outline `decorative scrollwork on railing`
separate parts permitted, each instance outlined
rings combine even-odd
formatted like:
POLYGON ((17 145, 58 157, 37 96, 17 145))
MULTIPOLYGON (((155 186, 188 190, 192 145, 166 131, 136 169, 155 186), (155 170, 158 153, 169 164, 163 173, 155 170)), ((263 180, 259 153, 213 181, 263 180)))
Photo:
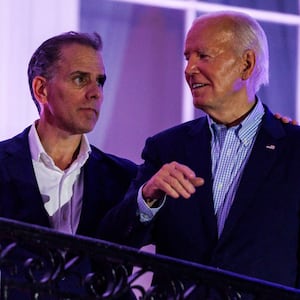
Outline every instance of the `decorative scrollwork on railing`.
POLYGON ((85 279, 85 283, 88 289, 91 293, 93 295, 98 299, 113 299, 114 296, 116 299, 122 295, 130 288, 128 284, 128 279, 129 273, 127 269, 124 265, 102 264, 96 267, 99 269, 93 273, 88 274, 85 279))
POLYGON ((133 294, 139 300, 249 300, 300 300, 300 291, 295 289, 231 273, 190 262, 148 253, 124 246, 89 238, 68 235, 56 232, 52 230, 0 218, 0 300, 25 300, 29 299, 44 300, 91 300, 95 299, 111 300, 115 299, 124 300, 134 299, 133 294), (145 286, 138 281, 148 273, 154 274, 155 279, 152 286, 145 286))
POLYGON ((44 254, 37 257, 30 257, 25 260, 24 264, 25 270, 25 274, 29 281, 33 283, 47 283, 55 280, 59 277, 62 272, 64 268, 64 261, 63 254, 57 249, 47 249, 44 254))
POLYGON ((144 297, 143 300, 163 300, 168 299, 181 300, 186 299, 184 296, 184 285, 178 280, 170 280, 167 285, 164 285, 163 287, 159 285, 155 285, 149 288, 144 297))

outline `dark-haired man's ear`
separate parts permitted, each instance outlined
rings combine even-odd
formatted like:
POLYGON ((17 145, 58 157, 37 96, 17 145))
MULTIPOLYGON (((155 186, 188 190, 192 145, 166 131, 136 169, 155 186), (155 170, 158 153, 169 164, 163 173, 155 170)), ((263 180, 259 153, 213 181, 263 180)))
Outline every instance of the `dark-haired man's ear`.
POLYGON ((298 124, 297 120, 293 120, 289 117, 285 116, 283 116, 279 113, 276 113, 274 114, 275 118, 276 118, 280 120, 281 120, 281 122, 286 124, 289 123, 294 125, 298 125, 298 124))
POLYGON ((37 76, 33 79, 32 86, 33 91, 35 98, 41 104, 45 104, 47 101, 47 93, 46 82, 46 78, 45 78, 41 76, 37 76))

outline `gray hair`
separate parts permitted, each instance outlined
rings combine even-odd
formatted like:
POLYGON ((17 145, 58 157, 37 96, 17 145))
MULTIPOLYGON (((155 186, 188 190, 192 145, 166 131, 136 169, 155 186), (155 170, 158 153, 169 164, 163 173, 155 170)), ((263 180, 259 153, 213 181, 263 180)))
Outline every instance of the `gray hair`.
POLYGON ((253 74, 249 80, 250 80, 255 93, 259 90, 262 85, 267 85, 269 81, 269 54, 268 43, 266 35, 264 31, 260 25, 255 19, 248 15, 244 13, 232 11, 220 11, 202 15, 195 20, 194 24, 196 24, 202 20, 209 19, 218 19, 221 17, 229 21, 231 25, 230 29, 234 34, 236 40, 235 47, 235 51, 238 51, 240 55, 245 51, 250 49, 254 51, 256 57, 256 61, 254 69, 253 74))

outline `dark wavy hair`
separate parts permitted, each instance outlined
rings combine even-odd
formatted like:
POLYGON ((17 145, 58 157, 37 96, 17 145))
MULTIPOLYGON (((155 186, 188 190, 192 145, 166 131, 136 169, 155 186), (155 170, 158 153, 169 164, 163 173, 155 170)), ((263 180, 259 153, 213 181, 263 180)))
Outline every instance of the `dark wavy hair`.
POLYGON ((32 98, 36 105, 39 112, 40 112, 40 107, 38 102, 34 95, 32 85, 33 79, 37 76, 42 76, 50 80, 55 70, 56 64, 59 60, 61 55, 61 49, 66 45, 74 44, 78 44, 88 46, 98 51, 102 50, 102 39, 98 33, 89 34, 70 31, 61 34, 50 38, 42 43, 37 49, 32 56, 29 62, 27 72, 28 76, 28 80, 30 91, 32 98))

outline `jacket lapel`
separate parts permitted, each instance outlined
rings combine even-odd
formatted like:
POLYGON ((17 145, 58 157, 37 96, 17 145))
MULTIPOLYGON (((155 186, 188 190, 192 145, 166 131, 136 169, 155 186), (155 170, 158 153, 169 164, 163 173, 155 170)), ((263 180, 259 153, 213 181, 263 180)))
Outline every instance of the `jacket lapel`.
POLYGON ((18 213, 17 218, 22 221, 37 224, 37 225, 50 226, 47 213, 43 205, 43 202, 39 190, 34 171, 28 141, 28 136, 29 128, 26 128, 21 134, 16 137, 12 143, 11 142, 6 151, 7 157, 5 161, 5 167, 8 173, 10 182, 14 193, 17 197, 17 203, 18 213))
POLYGON ((97 225, 98 224, 93 224, 94 220, 93 213, 98 214, 97 219, 100 219, 101 209, 99 209, 99 205, 101 205, 101 197, 105 197, 104 193, 110 192, 110 188, 103 186, 109 179, 105 177, 107 173, 105 170, 102 162, 101 164, 102 158, 95 158, 93 151, 84 167, 84 190, 82 203, 82 207, 79 224, 77 231, 78 234, 82 235, 86 235, 90 236, 94 227, 94 231, 97 225))
POLYGON ((188 138, 190 139, 186 143, 186 164, 193 169, 197 176, 204 178, 205 182, 203 186, 197 188, 196 192, 193 197, 199 201, 201 208, 201 213, 202 219, 211 234, 212 241, 217 238, 217 223, 214 211, 214 208, 212 190, 211 155, 211 135, 206 117, 197 120, 196 125, 190 130, 188 138))
POLYGON ((280 123, 274 119, 270 112, 266 109, 266 113, 263 119, 262 124, 248 161, 246 165, 233 203, 228 216, 222 233, 220 237, 220 243, 228 237, 231 230, 247 208, 251 202, 260 185, 264 182, 266 177, 269 173, 278 156, 283 150, 283 140, 285 133, 280 123))

